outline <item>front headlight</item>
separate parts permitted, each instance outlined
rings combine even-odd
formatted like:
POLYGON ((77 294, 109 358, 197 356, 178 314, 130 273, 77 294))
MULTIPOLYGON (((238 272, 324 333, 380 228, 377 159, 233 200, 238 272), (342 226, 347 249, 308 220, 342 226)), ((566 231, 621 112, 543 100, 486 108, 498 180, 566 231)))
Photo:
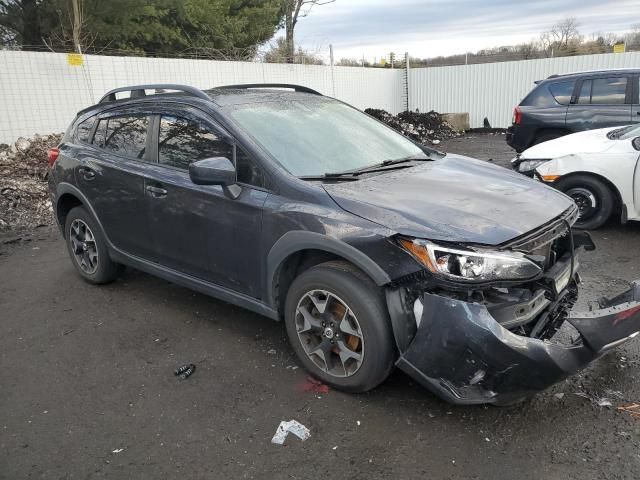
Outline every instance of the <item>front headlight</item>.
POLYGON ((481 250, 465 250, 443 247, 425 240, 400 238, 400 244, 422 264, 433 273, 455 281, 476 282, 522 280, 532 279, 537 276, 541 271, 540 267, 525 257, 522 253, 516 252, 481 250))
POLYGON ((529 172, 535 170, 539 166, 549 161, 549 159, 535 159, 533 160, 522 160, 518 165, 518 171, 522 173, 523 172, 529 172))

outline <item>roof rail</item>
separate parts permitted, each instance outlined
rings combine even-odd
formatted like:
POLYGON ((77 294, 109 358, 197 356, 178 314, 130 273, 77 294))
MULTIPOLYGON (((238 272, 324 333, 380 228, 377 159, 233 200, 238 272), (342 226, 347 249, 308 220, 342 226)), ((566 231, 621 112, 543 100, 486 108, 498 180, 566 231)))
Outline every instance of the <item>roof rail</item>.
POLYGON ((293 84, 277 83, 260 83, 258 84, 248 84, 228 85, 216 87, 214 88, 221 89, 248 89, 271 88, 282 88, 291 89, 298 92, 306 93, 323 96, 319 92, 308 87, 293 84))
POLYGON ((588 70, 567 72, 558 74, 558 73, 548 76, 547 79, 557 78, 574 75, 585 74, 608 73, 608 72, 615 73, 622 73, 626 71, 636 71, 639 69, 636 67, 622 67, 620 68, 608 68, 588 70))
POLYGON ((109 91, 102 97, 98 103, 109 102, 117 100, 115 93, 129 91, 131 92, 130 98, 141 98, 146 96, 145 89, 166 89, 180 91, 184 92, 196 97, 207 100, 211 100, 209 96, 201 90, 197 88, 189 86, 176 84, 146 84, 144 85, 140 85, 117 88, 109 91))

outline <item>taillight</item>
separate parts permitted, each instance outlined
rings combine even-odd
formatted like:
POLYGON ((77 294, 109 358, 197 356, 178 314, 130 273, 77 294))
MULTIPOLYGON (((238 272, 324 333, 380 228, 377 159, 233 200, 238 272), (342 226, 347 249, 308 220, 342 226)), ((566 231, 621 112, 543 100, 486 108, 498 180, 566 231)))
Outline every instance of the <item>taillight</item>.
POLYGON ((59 148, 55 147, 50 149, 49 148, 47 158, 48 156, 48 163, 50 167, 53 166, 58 157, 60 152, 59 148))
POLYGON ((513 115, 512 122, 515 125, 519 125, 521 122, 522 117, 522 113, 518 105, 514 109, 513 115))

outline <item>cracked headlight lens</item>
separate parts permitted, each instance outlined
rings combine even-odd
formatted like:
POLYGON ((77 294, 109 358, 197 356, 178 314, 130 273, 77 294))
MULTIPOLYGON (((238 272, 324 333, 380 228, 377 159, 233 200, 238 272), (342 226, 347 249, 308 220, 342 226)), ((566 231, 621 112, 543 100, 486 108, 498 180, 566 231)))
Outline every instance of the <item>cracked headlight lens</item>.
POLYGON ((494 281, 525 280, 536 277, 541 271, 540 267, 518 252, 483 250, 463 250, 440 246, 436 244, 425 240, 400 238, 400 244, 422 264, 433 273, 457 281, 480 282, 494 281))
POLYGON ((518 172, 529 172, 535 170, 539 166, 549 161, 549 159, 536 159, 532 160, 522 160, 518 165, 518 172))

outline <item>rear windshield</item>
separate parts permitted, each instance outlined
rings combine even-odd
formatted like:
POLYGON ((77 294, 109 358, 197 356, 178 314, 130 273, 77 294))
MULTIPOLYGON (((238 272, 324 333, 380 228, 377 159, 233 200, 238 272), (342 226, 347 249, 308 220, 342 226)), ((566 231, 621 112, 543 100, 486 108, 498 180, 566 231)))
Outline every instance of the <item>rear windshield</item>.
POLYGON ((570 102, 575 84, 575 80, 568 81, 549 83, 542 83, 531 92, 523 101, 521 105, 525 106, 546 107, 550 107, 560 105, 568 105, 570 102))
POLYGON ((297 176, 313 176, 361 168, 388 160, 395 160, 410 157, 425 156, 423 150, 406 138, 360 111, 339 102, 319 98, 312 100, 296 100, 246 104, 233 107, 230 114, 237 124, 275 158, 287 171, 297 176))

